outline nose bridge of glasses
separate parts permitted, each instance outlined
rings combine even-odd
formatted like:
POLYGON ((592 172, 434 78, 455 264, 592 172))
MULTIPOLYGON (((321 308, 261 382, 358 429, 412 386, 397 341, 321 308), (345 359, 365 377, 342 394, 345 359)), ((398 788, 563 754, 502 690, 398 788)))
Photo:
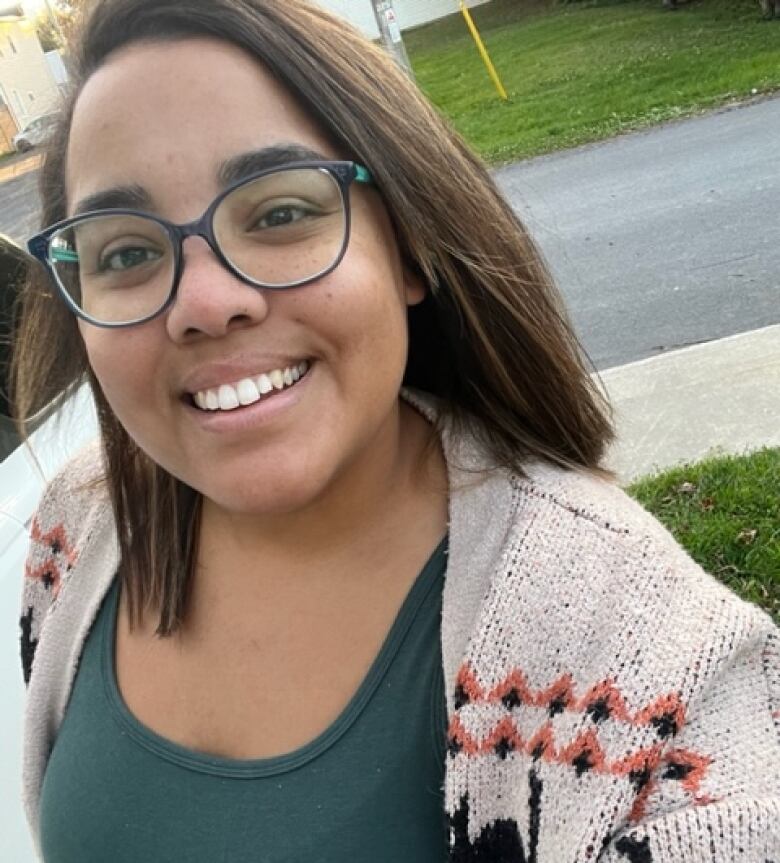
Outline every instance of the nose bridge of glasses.
POLYGON ((200 237, 206 242, 218 261, 232 272, 232 268, 227 264, 224 254, 220 248, 213 227, 213 215, 216 207, 212 206, 199 218, 184 224, 169 224, 175 249, 175 256, 178 262, 179 277, 184 269, 184 251, 183 244, 185 240, 191 237, 200 237))
POLYGON ((194 236, 198 236, 206 240, 213 251, 217 252, 217 245, 212 226, 213 208, 209 208, 202 216, 190 222, 183 224, 171 224, 170 227, 177 242, 181 246, 185 239, 194 236))
POLYGON ((173 289, 172 293, 177 297, 180 293, 181 281, 186 271, 184 249, 183 242, 190 237, 199 237, 205 241, 216 259, 227 272, 250 286, 255 287, 251 280, 233 266, 219 244, 213 226, 214 215, 220 202, 218 198, 201 217, 190 222, 183 224, 177 224, 169 223, 168 227, 171 233, 174 247, 176 260, 173 289))

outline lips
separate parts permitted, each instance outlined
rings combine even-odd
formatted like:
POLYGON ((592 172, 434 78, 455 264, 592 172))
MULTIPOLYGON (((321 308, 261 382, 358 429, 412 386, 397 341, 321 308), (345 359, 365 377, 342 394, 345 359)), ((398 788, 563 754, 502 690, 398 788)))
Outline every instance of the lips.
POLYGON ((200 409, 206 411, 231 411, 243 406, 251 405, 276 392, 293 386, 309 371, 309 361, 303 360, 294 364, 270 370, 212 387, 198 390, 191 394, 192 402, 200 409))

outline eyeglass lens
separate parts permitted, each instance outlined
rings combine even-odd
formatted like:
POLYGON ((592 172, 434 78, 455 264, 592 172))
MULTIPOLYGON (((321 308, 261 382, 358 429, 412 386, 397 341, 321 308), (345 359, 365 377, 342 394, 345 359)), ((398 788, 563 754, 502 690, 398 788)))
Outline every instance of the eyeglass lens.
MULTIPOLYGON (((266 287, 288 287, 315 277, 330 269, 341 253, 346 233, 346 219, 340 187, 330 172, 316 167, 277 171, 240 185, 223 199, 214 212, 213 229, 218 247, 232 266, 250 281, 266 287)), ((162 225, 150 218, 136 215, 104 214, 92 216, 60 231, 50 238, 49 259, 61 285, 78 307, 95 320, 107 323, 129 322, 153 315, 166 303, 174 283, 175 257, 170 235, 162 225)))

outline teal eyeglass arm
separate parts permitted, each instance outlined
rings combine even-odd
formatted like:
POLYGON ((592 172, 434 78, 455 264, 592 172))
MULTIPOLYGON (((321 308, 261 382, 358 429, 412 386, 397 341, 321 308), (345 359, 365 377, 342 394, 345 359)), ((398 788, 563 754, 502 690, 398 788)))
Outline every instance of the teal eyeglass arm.
POLYGON ((372 185, 374 184, 374 179, 368 169, 356 163, 355 168, 356 172, 355 177, 355 181, 372 185))
POLYGON ((78 253, 72 250, 57 248, 55 247, 50 249, 50 253, 52 261, 75 263, 79 261, 78 253))

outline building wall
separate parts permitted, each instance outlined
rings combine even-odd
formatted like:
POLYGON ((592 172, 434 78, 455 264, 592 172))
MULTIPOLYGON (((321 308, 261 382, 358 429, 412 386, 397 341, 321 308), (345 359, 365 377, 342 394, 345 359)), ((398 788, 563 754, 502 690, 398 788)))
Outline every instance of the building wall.
POLYGON ((13 149, 12 140, 18 129, 14 120, 8 108, 4 105, 0 105, 0 154, 8 152, 13 149))
MULTIPOLYGON (((459 0, 393 0, 393 7, 402 30, 416 26, 459 11, 459 0)), ((344 17, 362 30, 371 38, 379 38, 371 0, 314 0, 320 5, 344 17)), ((490 0, 467 0, 467 6, 474 7, 490 0)))
POLYGON ((17 22, 2 21, 0 25, 0 93, 18 127, 21 128, 33 119, 56 109, 59 101, 59 91, 33 28, 27 21, 17 22))

